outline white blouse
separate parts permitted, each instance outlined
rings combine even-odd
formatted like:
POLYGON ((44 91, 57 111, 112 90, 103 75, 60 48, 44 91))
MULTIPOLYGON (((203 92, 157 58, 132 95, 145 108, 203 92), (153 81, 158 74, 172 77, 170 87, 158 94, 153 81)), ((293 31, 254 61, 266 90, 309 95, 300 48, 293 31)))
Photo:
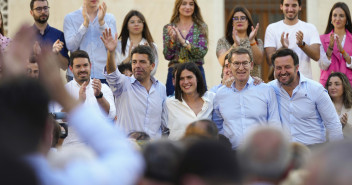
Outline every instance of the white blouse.
POLYGON ((212 119, 213 104, 213 100, 215 96, 215 93, 207 91, 202 97, 202 98, 204 102, 201 111, 196 115, 183 99, 182 98, 182 102, 175 98, 174 96, 172 97, 167 98, 166 103, 167 112, 168 118, 168 127, 170 131, 169 139, 173 140, 177 140, 184 136, 185 132, 186 129, 189 124, 195 121, 203 119, 212 119))

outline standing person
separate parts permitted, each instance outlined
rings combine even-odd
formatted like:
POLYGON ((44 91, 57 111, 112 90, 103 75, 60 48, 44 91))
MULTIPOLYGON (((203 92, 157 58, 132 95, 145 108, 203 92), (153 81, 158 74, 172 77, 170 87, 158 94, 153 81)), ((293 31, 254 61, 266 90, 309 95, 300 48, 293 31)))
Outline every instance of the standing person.
POLYGON ((269 124, 281 127, 281 123, 278 109, 278 105, 274 90, 271 87, 264 83, 260 83, 259 85, 254 85, 254 81, 252 77, 250 77, 250 72, 253 67, 253 57, 248 49, 240 47, 237 48, 230 51, 229 56, 229 63, 231 67, 232 73, 235 79, 230 88, 223 86, 218 90, 214 99, 214 110, 212 120, 216 123, 219 130, 219 133, 224 135, 229 139, 232 144, 232 148, 235 149, 243 142, 243 138, 247 135, 250 130, 259 125, 265 125, 269 124))
POLYGON ((180 139, 185 133, 187 126, 191 123, 198 120, 203 119, 212 119, 213 104, 213 100, 216 94, 212 92, 206 92, 204 80, 201 73, 196 64, 192 63, 184 63, 178 66, 177 70, 175 88, 175 96, 171 97, 166 100, 166 106, 168 114, 168 127, 170 131, 169 139, 176 140, 180 139))
POLYGON ((34 46, 34 54, 39 55, 41 51, 41 47, 43 47, 46 45, 52 45, 52 51, 58 55, 60 60, 60 65, 63 70, 66 70, 68 66, 68 51, 66 47, 65 42, 64 33, 56 28, 52 27, 47 23, 50 13, 50 8, 47 0, 31 0, 30 5, 30 13, 33 17, 34 21, 33 29, 35 29, 37 34, 36 34, 38 41, 34 46))
POLYGON ((223 66, 225 57, 230 51, 230 50, 239 46, 248 48, 251 51, 254 58, 254 64, 253 69, 251 72, 251 76, 261 77, 261 64, 263 60, 264 53, 263 44, 262 40, 256 37, 259 27, 259 22, 254 29, 254 24, 250 12, 246 8, 241 6, 237 6, 231 13, 227 23, 226 30, 226 36, 218 40, 216 51, 217 56, 221 66, 223 66))
POLYGON ((132 70, 133 76, 129 77, 122 74, 116 69, 115 56, 115 51, 118 43, 117 34, 113 37, 110 29, 104 32, 101 38, 104 43, 107 50, 108 59, 106 65, 106 69, 104 73, 111 89, 115 97, 115 102, 117 113, 117 125, 122 128, 127 135, 131 132, 145 132, 152 138, 159 138, 166 127, 166 113, 164 110, 164 106, 166 98, 166 87, 153 77, 150 73, 155 67, 153 50, 148 46, 140 45, 133 49, 131 53, 132 61, 132 70))
POLYGON ((4 33, 3 18, 1 11, 0 12, 0 50, 1 52, 5 51, 5 50, 10 42, 12 40, 8 38, 7 38, 4 33))
MULTIPOLYGON (((79 49, 87 52, 90 57, 92 66, 91 75, 92 78, 99 79, 103 83, 107 83, 103 73, 103 71, 107 58, 106 50, 103 43, 100 38, 105 29, 110 28, 115 35, 116 31, 116 22, 114 17, 112 14, 106 13, 107 9, 107 5, 103 2, 100 6, 99 4, 100 0, 83 0, 83 5, 80 9, 70 13, 65 17, 64 22, 64 30, 67 47, 71 53, 79 49)), ((73 76, 72 72, 68 70, 67 75, 68 81, 72 80, 73 76)))
POLYGON ((131 63, 131 52, 133 48, 139 45, 148 45, 153 49, 155 57, 155 67, 151 74, 154 76, 156 72, 158 64, 158 56, 157 47, 155 43, 149 30, 149 28, 145 18, 142 13, 136 10, 131 10, 125 17, 122 27, 117 48, 117 65, 120 65, 122 63, 131 63))
POLYGON ((327 79, 332 72, 341 72, 345 74, 348 78, 351 84, 352 82, 352 66, 351 62, 352 48, 352 25, 350 12, 348 7, 344 2, 339 2, 334 4, 330 12, 327 26, 325 32, 325 34, 320 36, 322 44, 321 49, 321 57, 319 61, 319 65, 321 69, 320 83, 325 86, 327 79))
POLYGON ((306 77, 310 79, 312 78, 312 71, 311 67, 310 60, 311 59, 318 61, 320 57, 320 49, 319 49, 321 42, 319 38, 319 34, 315 26, 312 24, 304 22, 298 19, 298 14, 301 10, 302 4, 301 0, 281 0, 280 8, 284 15, 284 20, 279 21, 271 24, 267 27, 265 35, 264 46, 267 57, 267 61, 269 65, 273 65, 271 62, 271 57, 273 53, 277 50, 282 47, 291 49, 296 52, 299 58, 300 72, 306 77))
POLYGON ((274 72, 276 80, 270 82, 269 84, 274 88, 279 104, 279 109, 280 115, 284 128, 290 133, 292 141, 301 143, 310 146, 319 145, 325 143, 327 140, 332 141, 342 139, 342 131, 341 124, 332 102, 326 90, 321 84, 305 77, 299 70, 299 59, 297 54, 291 49, 284 48, 275 52, 272 56, 271 61, 274 65, 274 72))
POLYGON ((335 72, 330 74, 325 85, 325 87, 328 91, 330 97, 335 107, 336 111, 340 118, 340 121, 342 125, 344 136, 347 137, 351 138, 352 130, 352 89, 348 79, 345 74, 344 74, 340 72, 335 72))
POLYGON ((171 95, 174 91, 174 87, 172 84, 172 74, 173 68, 176 63, 193 62, 197 64, 202 74, 204 80, 206 80, 205 77, 203 65, 204 63, 204 57, 208 50, 208 31, 206 23, 205 23, 201 14, 200 8, 198 5, 197 0, 175 0, 175 4, 172 17, 169 24, 165 25, 163 29, 163 43, 164 47, 163 52, 165 59, 169 61, 168 67, 168 73, 166 85, 167 89, 167 96, 171 95))

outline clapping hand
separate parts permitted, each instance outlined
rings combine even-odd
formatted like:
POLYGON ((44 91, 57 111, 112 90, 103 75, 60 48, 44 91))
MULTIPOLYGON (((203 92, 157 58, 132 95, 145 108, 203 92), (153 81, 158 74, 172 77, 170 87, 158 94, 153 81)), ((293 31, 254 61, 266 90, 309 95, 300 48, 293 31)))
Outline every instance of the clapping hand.
POLYGON ((240 38, 239 38, 237 30, 236 31, 234 27, 233 26, 232 37, 234 41, 233 47, 234 46, 235 47, 240 46, 240 38))
POLYGON ((259 28, 259 24, 258 22, 255 28, 252 26, 251 28, 252 30, 249 36, 249 39, 250 43, 254 43, 252 42, 254 41, 256 36, 257 36, 257 33, 259 28))
POLYGON ((62 50, 64 43, 58 39, 57 39, 55 43, 53 45, 52 51, 56 54, 57 54, 62 50))
POLYGON ((284 31, 281 35, 281 41, 280 39, 283 48, 288 48, 289 46, 289 38, 288 40, 289 32, 288 34, 287 32, 285 37, 285 33, 284 31))
POLYGON ((105 24, 104 18, 106 14, 107 8, 106 4, 105 3, 104 1, 102 4, 103 5, 99 5, 99 9, 98 14, 99 25, 102 26, 105 24))

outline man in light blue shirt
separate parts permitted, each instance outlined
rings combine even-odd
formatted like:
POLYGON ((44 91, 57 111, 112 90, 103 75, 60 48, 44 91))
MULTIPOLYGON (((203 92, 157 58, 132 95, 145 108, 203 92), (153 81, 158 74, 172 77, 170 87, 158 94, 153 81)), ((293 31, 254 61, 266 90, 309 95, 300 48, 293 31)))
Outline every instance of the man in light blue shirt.
POLYGON ((138 131, 145 132, 152 138, 160 137, 162 128, 166 128, 166 113, 164 110, 164 105, 166 98, 166 87, 153 77, 151 73, 155 66, 153 53, 151 48, 148 46, 141 45, 133 49, 131 53, 132 59, 132 70, 133 76, 129 77, 122 74, 116 69, 115 56, 115 51, 118 41, 116 33, 114 39, 111 32, 111 30, 106 30, 103 35, 102 39, 108 51, 108 57, 105 74, 108 83, 114 94, 117 113, 117 125, 123 129, 128 134, 133 131, 138 131))
POLYGON ((242 140, 250 130, 256 126, 269 124, 281 127, 276 96, 274 90, 269 85, 262 83, 255 86, 253 83, 253 78, 249 76, 253 66, 253 58, 251 54, 246 48, 238 48, 230 51, 229 56, 229 62, 235 80, 230 89, 224 86, 218 90, 214 100, 214 105, 213 120, 217 125, 220 133, 228 137, 234 150, 242 143, 242 140))
POLYGON ((290 134, 292 142, 299 142, 307 145, 311 145, 325 143, 327 139, 331 141, 341 139, 343 138, 341 124, 333 104, 326 90, 321 84, 305 77, 298 71, 299 65, 299 60, 297 55, 292 49, 280 49, 274 53, 271 59, 274 66, 276 80, 269 83, 274 89, 279 103, 279 109, 282 122, 284 127, 290 134), (327 132, 328 137, 325 136, 327 132))
MULTIPOLYGON (((100 38, 105 29, 109 28, 112 30, 113 34, 116 33, 116 22, 114 17, 112 14, 106 13, 107 7, 104 2, 99 7, 99 0, 93 1, 83 0, 83 5, 80 9, 70 13, 65 17, 64 22, 64 34, 67 47, 70 52, 73 52, 77 50, 82 50, 86 51, 89 55, 91 60, 91 78, 100 79, 102 83, 106 83, 106 81, 103 72, 104 67, 107 59, 106 50, 103 43, 100 38)), ((72 80, 73 76, 72 72, 69 70, 67 70, 67 75, 69 80, 72 80)))

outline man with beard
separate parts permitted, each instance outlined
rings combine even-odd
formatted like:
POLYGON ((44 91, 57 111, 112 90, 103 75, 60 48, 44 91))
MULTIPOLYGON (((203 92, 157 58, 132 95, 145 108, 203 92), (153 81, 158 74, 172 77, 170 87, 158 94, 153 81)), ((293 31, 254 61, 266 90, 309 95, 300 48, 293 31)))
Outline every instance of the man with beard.
POLYGON ((272 56, 271 61, 274 66, 274 72, 276 80, 269 83, 274 89, 279 103, 279 110, 282 123, 285 129, 290 133, 292 141, 302 143, 309 146, 319 145, 328 141, 338 140, 343 138, 341 123, 331 100, 326 89, 319 83, 305 77, 299 70, 299 60, 297 55, 292 49, 282 48, 275 52, 272 56))
POLYGON ((60 65, 63 70, 66 70, 68 66, 68 51, 65 45, 65 41, 63 32, 57 29, 52 27, 47 23, 49 16, 49 11, 50 7, 48 5, 48 0, 31 0, 30 5, 30 13, 33 17, 35 21, 33 28, 37 31, 38 43, 37 41, 33 48, 35 55, 39 55, 41 51, 41 46, 48 45, 52 45, 52 51, 59 55, 60 65))
MULTIPOLYGON (((106 117, 106 116, 111 120, 115 119, 116 112, 113 95, 109 87, 105 84, 101 83, 99 79, 90 79, 91 63, 88 55, 85 51, 77 50, 71 54, 70 59, 70 65, 69 67, 72 72, 74 76, 74 80, 72 80, 65 85, 67 91, 75 98, 79 100, 85 104, 97 109, 97 112, 102 112, 101 116, 106 117)), ((64 141, 63 145, 81 144, 81 142, 76 135, 74 131, 69 127, 69 132, 68 136, 64 141)))
MULTIPOLYGON (((100 38, 105 29, 109 28, 112 30, 113 34, 116 33, 116 22, 114 16, 111 14, 107 13, 107 5, 103 2, 100 6, 99 4, 100 0, 83 0, 83 4, 81 8, 77 10, 66 15, 64 21, 64 30, 67 47, 71 53, 79 49, 87 52, 91 58, 92 64, 91 76, 94 78, 100 79, 102 83, 106 83, 105 77, 103 73, 104 67, 107 59, 107 55, 106 50, 103 43, 100 38)), ((67 78, 72 79, 73 74, 69 71, 67 71, 67 78)))
POLYGON ((284 20, 279 21, 271 24, 267 27, 265 35, 265 41, 264 46, 267 57, 267 61, 269 65, 272 65, 270 61, 271 55, 278 49, 282 47, 285 48, 289 48, 295 51, 299 57, 300 67, 300 72, 308 78, 312 79, 312 72, 311 68, 310 59, 318 61, 320 57, 320 45, 321 43, 318 31, 314 25, 309 23, 304 22, 298 19, 298 14, 301 9, 301 0, 281 0, 280 8, 283 12, 284 16, 284 20))
POLYGON ((106 48, 108 59, 106 65, 106 69, 104 72, 108 83, 114 94, 117 113, 117 125, 121 127, 127 135, 133 131, 145 132, 152 138, 157 138, 161 136, 162 132, 166 131, 166 119, 167 114, 165 110, 166 90, 165 86, 153 77, 151 73, 155 66, 155 59, 151 47, 143 45, 140 45, 134 48, 131 53, 132 61, 132 70, 133 76, 129 77, 122 74, 116 69, 115 52, 118 42, 117 33, 114 37, 110 28, 104 32, 101 38, 106 48))

